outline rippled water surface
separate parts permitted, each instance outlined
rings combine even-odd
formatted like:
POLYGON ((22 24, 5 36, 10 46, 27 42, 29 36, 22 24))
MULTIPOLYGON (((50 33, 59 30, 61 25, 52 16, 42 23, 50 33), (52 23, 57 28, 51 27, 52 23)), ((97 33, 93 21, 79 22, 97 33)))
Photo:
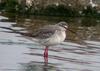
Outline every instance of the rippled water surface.
POLYGON ((99 19, 87 18, 57 18, 37 17, 33 17, 30 19, 22 18, 18 18, 18 17, 12 21, 7 17, 0 16, 0 26, 7 27, 23 32, 32 32, 41 27, 44 25, 50 24, 54 24, 60 21, 66 21, 69 23, 69 27, 80 36, 77 36, 68 31, 67 32, 67 36, 66 41, 60 44, 49 48, 49 59, 48 64, 45 64, 44 61, 43 54, 44 50, 44 46, 42 46, 36 43, 30 39, 23 36, 19 34, 12 32, 11 30, 0 28, 0 71, 100 71, 100 21, 99 19))

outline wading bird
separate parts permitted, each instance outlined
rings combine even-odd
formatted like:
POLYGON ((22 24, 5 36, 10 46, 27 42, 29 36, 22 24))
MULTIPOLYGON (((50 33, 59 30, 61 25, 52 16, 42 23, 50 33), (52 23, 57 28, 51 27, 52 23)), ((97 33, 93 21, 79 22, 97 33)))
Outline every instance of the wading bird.
POLYGON ((75 32, 71 31, 68 27, 68 24, 65 22, 60 22, 54 25, 48 25, 41 28, 37 30, 37 32, 33 34, 25 33, 20 32, 10 28, 6 27, 0 27, 1 28, 12 30, 14 33, 22 34, 20 35, 31 37, 35 39, 35 41, 44 46, 45 46, 44 54, 44 58, 47 63, 48 61, 48 47, 59 44, 65 40, 66 36, 66 30, 68 30, 74 33, 75 32))

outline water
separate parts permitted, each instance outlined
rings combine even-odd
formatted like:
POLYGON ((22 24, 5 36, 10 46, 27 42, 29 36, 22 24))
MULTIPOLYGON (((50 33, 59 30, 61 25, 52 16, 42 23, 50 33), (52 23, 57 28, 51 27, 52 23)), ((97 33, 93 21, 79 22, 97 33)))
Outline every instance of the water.
POLYGON ((66 41, 56 46, 50 47, 49 50, 49 59, 48 64, 49 65, 45 64, 43 56, 44 46, 42 46, 21 35, 16 33, 14 33, 10 30, 0 28, 0 71, 100 71, 100 27, 100 21, 99 19, 87 18, 59 18, 35 17, 31 17, 31 19, 19 18, 19 17, 14 20, 13 21, 6 17, 0 16, 0 26, 9 27, 17 30, 23 32, 30 32, 34 31, 38 28, 44 25, 49 24, 53 24, 63 20, 68 22, 69 23, 69 27, 80 36, 79 36, 77 36, 68 31, 66 41), (80 39, 79 37, 80 37, 82 38, 80 39), (85 23, 86 25, 83 24, 85 23), (83 43, 85 42, 86 44, 83 43))

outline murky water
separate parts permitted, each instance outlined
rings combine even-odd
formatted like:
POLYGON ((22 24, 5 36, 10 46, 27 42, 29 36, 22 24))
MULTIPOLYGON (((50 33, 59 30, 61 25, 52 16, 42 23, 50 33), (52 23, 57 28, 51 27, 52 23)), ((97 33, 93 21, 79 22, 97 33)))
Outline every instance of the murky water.
POLYGON ((100 71, 100 21, 99 19, 87 18, 59 18, 35 17, 31 17, 31 19, 19 18, 17 17, 13 22, 6 17, 0 16, 0 26, 13 28, 19 31, 26 32, 32 32, 36 30, 38 28, 44 25, 49 24, 54 24, 60 21, 66 21, 69 23, 69 27, 80 36, 77 36, 67 31, 67 36, 66 41, 56 46, 54 46, 49 48, 49 58, 48 65, 44 63, 43 53, 44 49, 44 46, 39 45, 33 41, 19 34, 15 33, 14 33, 10 30, 0 28, 0 71, 100 71), (80 38, 81 36, 81 40, 80 38), (85 41, 85 45, 84 43, 85 41))

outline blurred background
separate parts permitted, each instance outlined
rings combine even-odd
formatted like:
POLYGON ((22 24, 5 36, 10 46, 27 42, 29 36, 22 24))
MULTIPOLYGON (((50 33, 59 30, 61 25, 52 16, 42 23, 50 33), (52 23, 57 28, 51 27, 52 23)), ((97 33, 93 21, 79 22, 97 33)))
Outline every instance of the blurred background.
POLYGON ((77 17, 75 16, 80 17, 80 16, 91 17, 99 17, 100 15, 100 1, 98 0, 71 0, 73 1, 69 0, 0 0, 0 8, 1 12, 4 12, 2 13, 7 12, 16 14, 20 14, 23 15, 21 14, 25 15, 24 14, 29 16, 30 15, 38 15, 53 16, 64 16, 77 17))
POLYGON ((49 58, 48 65, 45 64, 43 56, 44 46, 39 45, 35 42, 28 38, 12 31, 12 30, 1 28, 0 29, 0 71, 100 71, 100 0, 0 0, 0 27, 4 27, 13 29, 20 32, 27 33, 34 33, 37 29, 46 25, 53 24, 55 24, 61 21, 64 21, 68 23, 70 29, 77 33, 78 34, 77 36, 74 34, 68 31, 65 33, 67 33, 67 37, 65 41, 64 42, 60 44, 49 48, 49 58))

